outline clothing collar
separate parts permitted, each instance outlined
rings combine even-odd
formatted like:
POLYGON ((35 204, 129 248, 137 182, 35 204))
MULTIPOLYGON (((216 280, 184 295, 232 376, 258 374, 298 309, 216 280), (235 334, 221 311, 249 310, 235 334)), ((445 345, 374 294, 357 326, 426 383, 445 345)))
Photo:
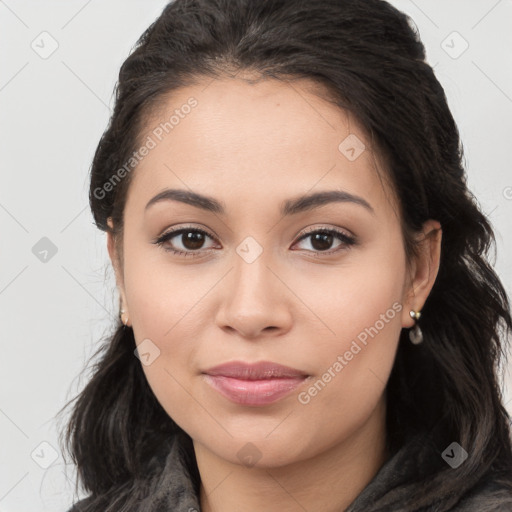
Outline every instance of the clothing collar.
MULTIPOLYGON (((165 466, 147 499, 151 501, 147 508, 153 512, 200 512, 199 497, 196 493, 189 469, 185 461, 184 453, 184 434, 178 434, 174 439, 165 461, 165 466)), ((392 494, 392 498, 398 497, 394 488, 419 474, 420 469, 424 471, 428 461, 428 457, 424 439, 422 444, 420 436, 415 436, 386 461, 369 483, 344 512, 367 512, 371 506, 388 494, 392 494)), ((146 506, 141 506, 141 512, 146 510, 146 506)))
MULTIPOLYGON (((424 476, 435 472, 438 467, 441 454, 430 436, 423 433, 419 433, 409 438, 382 466, 367 485, 344 512, 411 512, 409 498, 414 493, 408 485, 421 480, 424 476), (405 508, 397 508, 396 503, 405 503, 405 508)), ((176 435, 166 456, 164 469, 159 472, 158 478, 153 478, 150 491, 139 507, 137 512, 200 512, 199 496, 196 492, 187 462, 186 449, 190 449, 191 441, 183 431, 176 435)), ((499 489, 494 481, 490 480, 482 485, 461 496, 458 504, 449 510, 455 512, 508 511, 512 510, 512 497, 509 491, 499 489)), ((435 502, 439 497, 435 495, 432 499, 432 510, 437 510, 440 504, 435 502)))

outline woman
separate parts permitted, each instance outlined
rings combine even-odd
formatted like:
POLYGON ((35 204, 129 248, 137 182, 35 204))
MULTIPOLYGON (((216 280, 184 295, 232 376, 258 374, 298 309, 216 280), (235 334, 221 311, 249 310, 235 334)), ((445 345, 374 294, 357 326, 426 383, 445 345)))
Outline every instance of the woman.
POLYGON ((74 506, 73 511, 365 511, 512 511, 512 454, 509 417, 503 405, 497 371, 507 347, 499 332, 512 327, 509 303, 503 286, 485 258, 494 232, 466 187, 459 136, 443 90, 425 59, 424 46, 404 15, 382 0, 275 1, 221 0, 175 0, 143 35, 120 71, 114 113, 96 151, 91 171, 90 202, 97 227, 105 231, 120 297, 120 323, 99 356, 92 379, 76 399, 66 438, 81 484, 90 496, 74 506))

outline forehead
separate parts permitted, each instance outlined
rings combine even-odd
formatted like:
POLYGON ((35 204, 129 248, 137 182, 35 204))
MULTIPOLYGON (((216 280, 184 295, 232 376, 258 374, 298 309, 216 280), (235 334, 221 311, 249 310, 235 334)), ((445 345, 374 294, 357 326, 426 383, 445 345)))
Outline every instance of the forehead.
POLYGON ((229 205, 229 197, 240 199, 255 199, 259 192, 265 190, 265 200, 276 200, 320 189, 340 189, 360 195, 372 196, 374 202, 384 201, 390 192, 384 190, 376 168, 382 167, 377 153, 371 148, 366 134, 353 115, 316 95, 319 86, 308 80, 300 80, 289 83, 271 79, 252 83, 239 79, 205 80, 171 92, 146 121, 139 140, 152 147, 138 164, 129 194, 131 201, 142 201, 166 188, 186 188, 224 198, 229 205))

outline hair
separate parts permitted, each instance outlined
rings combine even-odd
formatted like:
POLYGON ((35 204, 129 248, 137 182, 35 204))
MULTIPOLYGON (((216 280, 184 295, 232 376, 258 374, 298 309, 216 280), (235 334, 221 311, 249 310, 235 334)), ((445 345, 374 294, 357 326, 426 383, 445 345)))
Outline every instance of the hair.
MULTIPOLYGON (((427 439, 439 454, 455 440, 471 455, 455 472, 439 457, 421 479, 403 483, 407 498, 389 504, 394 509, 418 510, 436 502, 438 512, 447 511, 470 490, 491 478, 512 491, 512 456, 510 418, 504 406, 498 377, 512 326, 509 299, 487 256, 495 243, 493 229, 466 184, 463 147, 443 89, 425 58, 425 49, 410 18, 383 0, 176 0, 166 6, 160 16, 144 32, 121 68, 115 90, 115 106, 108 126, 100 140, 92 162, 89 199, 96 227, 113 233, 117 242, 122 240, 124 207, 133 171, 112 187, 104 186, 129 159, 137 147, 148 116, 158 110, 173 91, 209 78, 225 78, 245 70, 261 78, 290 82, 305 77, 329 91, 331 101, 358 120, 387 161, 386 172, 398 199, 407 261, 415 255, 415 236, 429 218, 440 222, 443 232, 440 265, 436 281, 424 306, 420 323, 425 342, 418 346, 409 343, 407 328, 401 331, 395 362, 387 386, 387 444, 393 455, 416 433, 436 433, 427 439), (106 223, 112 217, 113 229, 106 223)), ((163 466, 162 455, 174 437, 183 433, 188 441, 185 454, 196 491, 200 481, 191 440, 162 408, 148 384, 138 359, 134 356, 135 342, 132 329, 117 322, 113 333, 93 356, 98 359, 85 389, 64 407, 74 404, 66 432, 66 446, 77 469, 77 479, 93 500, 85 510, 136 510, 137 499, 146 492, 149 475, 163 466)))

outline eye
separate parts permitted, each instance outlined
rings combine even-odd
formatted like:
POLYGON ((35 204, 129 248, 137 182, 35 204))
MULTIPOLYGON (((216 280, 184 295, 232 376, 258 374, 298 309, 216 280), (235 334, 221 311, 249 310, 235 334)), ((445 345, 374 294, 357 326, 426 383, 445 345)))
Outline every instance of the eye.
POLYGON ((310 238, 310 243, 313 250, 309 250, 307 251, 317 253, 315 256, 320 256, 324 254, 331 254, 345 249, 356 244, 356 238, 352 235, 336 229, 328 228, 315 229, 313 228, 299 238, 299 242, 310 238), (336 239, 340 242, 335 249, 330 249, 330 247, 336 239))
POLYGON ((160 246, 165 250, 174 254, 193 257, 200 255, 198 251, 204 243, 205 237, 214 239, 213 237, 203 230, 198 228, 188 227, 184 227, 167 232, 154 241, 156 245, 160 246), (178 238, 177 242, 182 244, 184 249, 172 247, 175 243, 174 241, 169 248, 169 243, 174 238, 178 238))

